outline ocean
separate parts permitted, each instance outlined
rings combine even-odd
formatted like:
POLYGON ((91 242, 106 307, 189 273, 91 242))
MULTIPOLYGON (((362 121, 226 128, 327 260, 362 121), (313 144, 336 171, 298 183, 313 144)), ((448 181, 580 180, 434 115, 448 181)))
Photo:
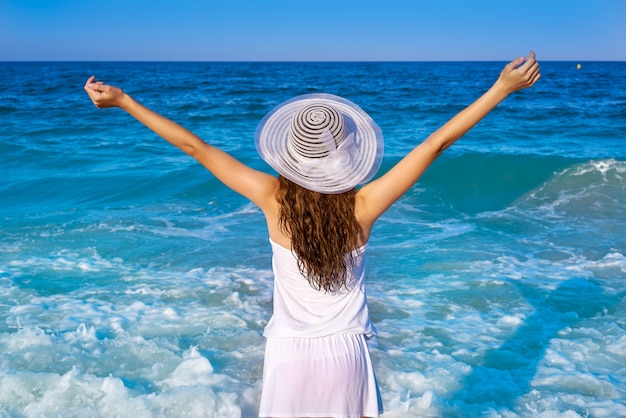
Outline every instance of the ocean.
MULTIPOLYGON (((225 187, 195 161, 163 141, 119 109, 96 110, 82 88, 89 75, 124 89, 140 101, 253 167, 271 172, 255 152, 255 125, 273 106, 299 93, 326 92, 343 96, 362 106, 382 128, 386 140, 382 173, 491 85, 505 62, 334 63, 2 62, 0 75, 0 417, 254 417, 260 396, 264 347, 263 328, 271 316, 272 293, 271 252, 262 214, 255 206, 225 187)), ((626 62, 562 62, 541 62, 542 77, 533 88, 515 93, 433 164, 421 180, 376 223, 369 244, 366 279, 370 313, 379 333, 369 344, 384 403, 384 417, 626 417, 626 62)))

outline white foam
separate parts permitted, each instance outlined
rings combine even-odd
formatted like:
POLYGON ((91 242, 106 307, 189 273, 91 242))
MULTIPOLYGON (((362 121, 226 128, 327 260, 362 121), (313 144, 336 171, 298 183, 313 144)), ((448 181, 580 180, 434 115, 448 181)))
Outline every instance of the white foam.
POLYGON ((177 388, 162 388, 159 393, 143 394, 132 393, 119 378, 94 376, 74 368, 64 374, 20 372, 14 373, 3 373, 0 378, 0 413, 10 415, 18 414, 28 417, 51 416, 130 417, 204 417, 208 416, 231 417, 241 417, 241 409, 237 404, 238 398, 236 394, 227 390, 214 379, 212 388, 204 385, 194 385, 185 390, 177 388))
POLYGON ((626 172, 626 162, 611 159, 590 161, 565 169, 555 175, 551 180, 530 193, 521 201, 517 203, 529 213, 533 213, 537 216, 548 216, 552 218, 575 217, 585 217, 594 212, 596 218, 600 218, 604 220, 623 212, 626 192, 622 175, 626 172))
POLYGON ((49 347, 53 345, 53 339, 41 329, 37 327, 33 328, 20 328, 17 332, 8 334, 0 334, 0 342, 7 353, 8 352, 18 351, 32 347, 49 347))
POLYGON ((68 251, 24 260, 15 260, 0 267, 16 277, 35 267, 40 271, 94 272, 98 269, 108 269, 110 274, 125 278, 127 283, 78 288, 70 292, 43 296, 12 286, 2 287, 13 304, 3 319, 18 330, 0 333, 0 389, 0 416, 23 415, 27 416, 60 415, 60 411, 81 416, 234 416, 250 416, 257 407, 263 348, 262 328, 269 317, 271 298, 271 272, 252 269, 197 269, 187 272, 140 269, 127 265, 121 257, 106 261, 93 252, 89 256, 68 251), (218 353, 220 366, 227 374, 217 372, 211 359, 200 352, 218 353), (197 344, 180 355, 179 340, 187 338, 197 344))
POLYGON ((520 326, 523 322, 523 316, 522 316, 503 315, 505 316, 500 317, 498 321, 499 325, 520 326))
POLYGON ((38 256, 30 257, 24 260, 11 260, 5 268, 13 274, 23 274, 23 272, 35 269, 48 269, 54 271, 68 271, 91 272, 96 272, 104 270, 118 269, 123 260, 116 258, 111 261, 104 259, 93 249, 86 249, 86 252, 91 252, 91 255, 83 255, 76 252, 67 250, 55 251, 46 257, 38 256))
MULTIPOLYGON (((77 416, 255 416, 260 392, 264 341, 261 332, 271 313, 271 270, 226 267, 182 269, 160 264, 134 263, 121 257, 103 257, 91 248, 71 251, 59 251, 1 264, 3 298, 6 329, 0 336, 0 415, 36 416, 55 415, 63 409, 77 416), (11 279, 26 276, 33 270, 44 275, 61 273, 84 278, 108 276, 97 285, 88 285, 49 295, 40 295, 28 287, 17 287, 11 279)), ((565 247, 544 245, 538 251, 523 252, 524 246, 536 247, 541 237, 526 236, 523 245, 500 252, 497 245, 479 251, 431 249, 424 267, 417 248, 415 266, 399 266, 399 273, 370 270, 368 288, 371 314, 381 335, 370 345, 388 416, 491 416, 511 417, 540 416, 617 416, 624 411, 618 400, 626 398, 626 343, 620 315, 624 308, 621 296, 626 260, 619 247, 593 257, 565 247), (549 297, 569 284, 573 277, 590 286, 581 294, 593 298, 590 313, 551 302, 549 297), (468 401, 481 393, 513 393, 511 400, 495 406, 491 400, 468 401), (504 360, 503 370, 488 370, 482 362, 495 359, 504 360), (516 354, 529 370, 515 381, 516 354), (533 340, 541 349, 528 353, 514 351, 533 340), (480 391, 467 383, 473 378, 481 384, 480 391)), ((473 233, 470 227, 462 231, 464 222, 450 223, 441 229, 430 228, 434 236, 450 227, 450 232, 473 233)), ((374 248, 368 261, 376 267, 376 255, 387 248, 374 248)))
POLYGON ((200 355, 195 346, 183 353, 183 360, 169 377, 157 383, 162 388, 170 388, 182 386, 210 386, 216 383, 216 380, 220 380, 223 378, 214 376, 214 370, 208 359, 200 355))

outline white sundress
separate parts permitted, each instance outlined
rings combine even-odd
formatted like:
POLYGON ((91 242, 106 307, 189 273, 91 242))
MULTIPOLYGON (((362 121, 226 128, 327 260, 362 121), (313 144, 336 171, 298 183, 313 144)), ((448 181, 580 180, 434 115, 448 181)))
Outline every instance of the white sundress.
POLYGON ((369 318, 364 281, 364 267, 365 245, 353 253, 354 263, 349 273, 347 287, 331 293, 314 289, 299 271, 296 257, 292 251, 270 240, 273 252, 274 290, 274 312, 263 333, 267 339, 264 364, 263 385, 259 417, 336 417, 347 418, 367 416, 376 418, 382 411, 382 403, 367 345, 366 339, 375 334, 375 329, 369 318))

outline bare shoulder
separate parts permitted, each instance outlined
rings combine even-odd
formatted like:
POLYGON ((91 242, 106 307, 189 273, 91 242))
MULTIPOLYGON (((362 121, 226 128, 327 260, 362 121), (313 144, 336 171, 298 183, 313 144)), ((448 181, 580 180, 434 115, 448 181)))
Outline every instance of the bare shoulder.
POLYGON ((368 241, 374 223, 378 217, 374 212, 372 206, 368 204, 367 191, 363 192, 363 187, 357 191, 355 198, 355 216, 362 230, 364 236, 363 240, 364 240, 363 244, 368 241))

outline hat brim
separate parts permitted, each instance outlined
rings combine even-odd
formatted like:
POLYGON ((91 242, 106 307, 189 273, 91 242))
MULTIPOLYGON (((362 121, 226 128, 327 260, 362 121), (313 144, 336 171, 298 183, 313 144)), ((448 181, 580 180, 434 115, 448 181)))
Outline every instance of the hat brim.
POLYGON ((282 176, 307 189, 326 194, 339 194, 350 190, 374 177, 381 165, 384 145, 382 131, 372 118, 356 104, 342 97, 329 94, 318 93, 298 96, 281 103, 268 113, 258 124, 255 134, 255 142, 257 151, 261 157, 265 161, 282 176), (300 162, 295 160, 288 150, 289 128, 294 115, 304 106, 313 103, 322 103, 330 105, 341 113, 346 123, 347 131, 355 135, 355 151, 349 164, 338 173, 324 171, 321 164, 314 164, 304 173, 300 162))

